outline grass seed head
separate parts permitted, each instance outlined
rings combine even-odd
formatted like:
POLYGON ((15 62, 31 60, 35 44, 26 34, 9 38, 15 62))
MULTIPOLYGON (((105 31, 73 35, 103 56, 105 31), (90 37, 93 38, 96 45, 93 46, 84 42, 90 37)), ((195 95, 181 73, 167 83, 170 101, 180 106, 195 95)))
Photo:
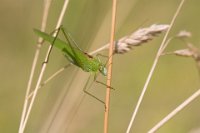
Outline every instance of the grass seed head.
POLYGON ((131 34, 132 35, 126 36, 118 40, 115 45, 116 45, 115 48, 115 53, 119 54, 123 54, 126 53, 131 50, 131 48, 135 46, 139 46, 143 44, 144 43, 148 42, 148 41, 153 39, 156 36, 161 33, 165 31, 169 28, 169 25, 165 24, 154 24, 149 27, 139 29, 131 34))
POLYGON ((188 57, 192 57, 197 63, 200 63, 200 50, 190 43, 187 44, 188 48, 184 49, 177 50, 172 52, 164 53, 163 54, 163 55, 167 55, 174 54, 178 56, 188 57))
POLYGON ((177 35, 177 37, 182 38, 188 38, 192 36, 191 32, 185 31, 187 30, 184 30, 180 31, 177 35))
POLYGON ((193 56, 193 52, 189 49, 179 49, 181 50, 177 50, 173 52, 175 55, 187 57, 192 57, 193 56))

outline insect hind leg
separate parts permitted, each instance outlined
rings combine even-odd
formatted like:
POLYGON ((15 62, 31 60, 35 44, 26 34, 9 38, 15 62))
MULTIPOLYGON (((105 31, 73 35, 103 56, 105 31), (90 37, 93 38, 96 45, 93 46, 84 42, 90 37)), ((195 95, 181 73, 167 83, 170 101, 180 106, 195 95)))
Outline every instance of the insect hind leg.
POLYGON ((71 35, 68 31, 66 31, 66 28, 63 27, 61 27, 61 30, 66 37, 69 42, 69 43, 72 41, 73 43, 76 46, 76 48, 78 48, 80 51, 84 52, 78 45, 71 35), (70 41, 70 40, 72 40, 70 41))

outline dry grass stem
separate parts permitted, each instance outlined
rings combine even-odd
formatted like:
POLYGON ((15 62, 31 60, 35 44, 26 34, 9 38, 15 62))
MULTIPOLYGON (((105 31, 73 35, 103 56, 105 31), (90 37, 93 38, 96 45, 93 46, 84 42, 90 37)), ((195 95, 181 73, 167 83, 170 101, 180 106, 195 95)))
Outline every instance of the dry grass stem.
POLYGON ((155 58, 152 66, 145 83, 140 96, 139 97, 138 101, 134 110, 132 114, 132 116, 127 129, 126 132, 126 133, 130 133, 130 131, 136 116, 142 101, 145 93, 146 91, 153 74, 158 62, 159 58, 162 53, 164 49, 162 49, 167 47, 166 43, 167 41, 168 35, 177 17, 185 1, 186 0, 181 0, 181 1, 171 21, 168 29, 164 37, 159 49, 155 58))
POLYGON ((158 123, 151 129, 147 132, 149 133, 154 133, 156 131, 167 122, 174 116, 183 109, 189 104, 193 101, 199 96, 200 96, 200 89, 198 90, 194 93, 187 99, 181 104, 170 113, 158 123))
MULTIPOLYGON (((46 69, 47 63, 43 63, 38 79, 38 80, 36 84, 36 86, 34 90, 33 95, 30 102, 29 106, 26 113, 26 116, 25 116, 23 124, 20 129, 20 133, 23 133, 26 126, 26 124, 30 115, 30 113, 32 109, 33 104, 35 100, 37 93, 41 83, 42 78, 46 69)), ((65 0, 65 3, 64 4, 57 23, 56 29, 60 27, 62 20, 64 16, 65 12, 67 8, 68 2, 68 0, 65 0)), ((47 62, 50 52, 52 48, 52 45, 50 45, 47 52, 46 57, 44 62, 47 62)), ((56 34, 55 32, 54 37, 56 34)))
MULTIPOLYGON (((156 131, 167 122, 179 112, 184 108, 198 97, 200 96, 200 89, 198 90, 194 93, 187 99, 175 109, 164 118, 151 129, 147 132, 150 133, 154 133, 156 131)), ((196 62, 198 66, 199 72, 200 70, 200 50, 192 45, 193 44, 188 44, 188 48, 186 49, 177 50, 173 52, 165 53, 163 54, 165 55, 170 54, 174 54, 178 56, 188 57, 192 57, 196 62)), ((192 35, 190 34, 184 34, 180 35, 180 37, 190 37, 192 35), (189 36, 187 35, 191 35, 189 36)))
MULTIPOLYGON (((184 43, 187 43, 187 41, 183 39, 186 39, 192 36, 193 35, 189 32, 185 30, 183 30, 179 32, 176 36, 169 38, 165 44, 165 46, 164 46, 162 51, 164 51, 164 50, 168 44, 171 40, 177 38, 183 40, 184 43)), ((164 52, 160 55, 169 55, 173 54, 183 56, 189 57, 192 56, 192 51, 189 49, 180 49, 182 50, 178 50, 171 52, 164 52)), ((189 45, 188 47, 190 47, 189 45)))
MULTIPOLYGON (((22 114, 20 122, 19 130, 18 131, 19 133, 23 133, 23 129, 22 126, 24 125, 24 121, 26 114, 28 105, 28 101, 27 96, 29 95, 32 84, 33 78, 35 71, 36 66, 40 52, 40 50, 42 39, 40 36, 38 39, 37 47, 33 61, 31 71, 28 82, 26 92, 23 108, 22 114)), ((51 0, 44 0, 44 9, 43 14, 41 27, 41 31, 45 31, 47 20, 49 11, 50 3, 51 5, 51 0)))
MULTIPOLYGON (((39 89, 46 85, 46 84, 58 75, 62 72, 67 68, 71 66, 73 64, 69 64, 65 66, 60 69, 53 74, 42 83, 40 84, 39 89)), ((33 91, 30 93, 29 94, 27 97, 27 99, 31 98, 33 94, 33 91)))
MULTIPOLYGON (((200 89, 198 90, 194 93, 187 99, 181 104, 170 113, 158 123, 151 129, 147 132, 150 133, 154 133, 156 131, 167 122, 172 118, 179 112, 184 108, 198 97, 200 96, 200 89)), ((175 55, 185 57, 192 57, 196 62, 198 66, 198 70, 200 71, 200 50, 191 44, 190 43, 187 45, 188 47, 189 48, 177 50, 172 52, 164 53, 162 54, 165 55, 173 54, 175 55)), ((182 32, 181 32, 176 36, 182 38, 186 38, 191 37, 191 33, 189 32, 184 31, 182 32)))
POLYGON ((108 132, 109 122, 108 123, 109 116, 109 112, 110 96, 110 90, 112 75, 112 70, 113 54, 113 49, 115 48, 114 41, 115 30, 116 20, 116 12, 117 4, 117 0, 113 0, 112 3, 112 12, 111 29, 111 33, 110 40, 109 53, 108 66, 107 81, 106 85, 107 85, 106 93, 105 104, 104 121, 104 133, 107 133, 108 132))

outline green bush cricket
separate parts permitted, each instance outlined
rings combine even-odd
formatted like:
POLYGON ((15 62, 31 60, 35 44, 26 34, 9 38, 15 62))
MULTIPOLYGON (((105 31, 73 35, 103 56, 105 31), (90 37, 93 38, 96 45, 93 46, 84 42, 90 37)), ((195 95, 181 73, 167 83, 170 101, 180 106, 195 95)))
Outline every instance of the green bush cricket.
MULTIPOLYGON (((98 57, 94 57, 81 50, 73 39, 70 35, 69 33, 65 32, 64 28, 62 26, 54 32, 56 32, 56 37, 54 37, 51 35, 36 29, 34 29, 34 31, 37 35, 41 37, 46 41, 50 42, 49 43, 57 48, 62 51, 64 55, 70 63, 82 69, 83 71, 88 72, 94 73, 94 81, 103 85, 108 86, 103 83, 96 80, 97 76, 97 72, 98 74, 99 72, 104 76, 108 75, 107 74, 107 72, 106 65, 102 63, 98 57), (58 35, 60 31, 61 31, 66 39, 66 41, 64 41, 58 38, 57 36, 58 35), (73 47, 72 44, 73 43, 76 47, 73 47)), ((90 93, 86 91, 86 87, 89 82, 89 78, 88 80, 83 90, 84 90, 84 92, 101 102, 104 103, 104 102, 90 93)), ((113 89, 112 87, 109 88, 113 89)))

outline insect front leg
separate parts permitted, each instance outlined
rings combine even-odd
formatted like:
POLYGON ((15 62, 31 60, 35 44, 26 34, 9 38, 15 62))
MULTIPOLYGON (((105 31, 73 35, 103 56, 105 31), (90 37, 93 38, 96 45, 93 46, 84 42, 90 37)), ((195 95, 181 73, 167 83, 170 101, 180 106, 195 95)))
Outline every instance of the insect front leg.
POLYGON ((95 74, 94 79, 95 82, 100 84, 111 89, 115 90, 113 87, 109 86, 106 84, 102 82, 97 80, 97 74, 95 74))
MULTIPOLYGON (((103 57, 108 59, 107 60, 105 64, 105 66, 106 66, 110 57, 109 56, 98 53, 96 56, 99 61, 100 62, 101 62, 99 57, 103 57)), ((114 51, 113 54, 111 56, 115 55, 114 54, 114 51)))
POLYGON ((85 93, 90 96, 97 100, 105 105, 105 102, 102 100, 98 98, 91 93, 86 90, 90 88, 91 88, 92 84, 92 82, 89 86, 88 88, 88 86, 91 76, 90 74, 89 78, 88 78, 86 83, 83 89, 84 93, 85 93))
POLYGON ((49 60, 51 52, 52 52, 53 46, 59 34, 60 30, 60 28, 58 28, 58 29, 53 31, 53 33, 55 33, 56 34, 53 40, 50 48, 49 47, 49 52, 46 59, 43 63, 43 64, 47 64, 49 60))
POLYGON ((95 82, 107 87, 111 89, 116 90, 111 86, 109 86, 102 82, 97 80, 95 80, 95 82))

